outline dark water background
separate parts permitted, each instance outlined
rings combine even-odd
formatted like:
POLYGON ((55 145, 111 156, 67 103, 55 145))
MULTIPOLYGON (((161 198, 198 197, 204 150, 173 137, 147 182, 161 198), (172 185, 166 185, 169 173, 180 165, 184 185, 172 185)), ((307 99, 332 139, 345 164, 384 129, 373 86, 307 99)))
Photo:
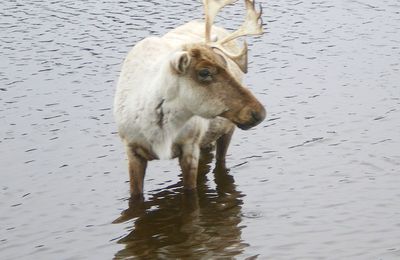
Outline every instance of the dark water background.
MULTIPOLYGON (((151 162, 146 178, 146 203, 128 206, 128 177, 124 152, 112 116, 112 103, 116 81, 122 60, 134 43, 151 34, 160 35, 185 22, 202 17, 200 1, 22 1, 1 0, 0 7, 0 259, 120 259, 133 257, 206 259, 224 257, 271 259, 400 259, 400 1, 349 0, 327 1, 271 0, 263 2, 267 34, 251 41, 250 69, 245 81, 269 111, 268 119, 255 129, 236 132, 228 156, 229 174, 213 169, 212 155, 206 155, 202 160, 198 193, 190 196, 182 194, 177 161, 151 162), (117 218, 121 224, 110 224, 117 218)), ((218 23, 232 29, 240 23, 243 11, 239 4, 225 9, 218 23)))

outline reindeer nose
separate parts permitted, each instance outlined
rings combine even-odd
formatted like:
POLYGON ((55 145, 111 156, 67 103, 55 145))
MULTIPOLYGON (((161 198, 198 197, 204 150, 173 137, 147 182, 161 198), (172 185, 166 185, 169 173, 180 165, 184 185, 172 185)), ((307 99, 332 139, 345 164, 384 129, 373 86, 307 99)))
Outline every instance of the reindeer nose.
POLYGON ((245 130, 249 129, 257 125, 262 122, 265 118, 266 116, 266 112, 265 108, 261 105, 256 108, 257 109, 247 107, 247 108, 243 109, 246 111, 247 115, 247 119, 245 123, 237 124, 238 127, 244 130, 245 130))
POLYGON ((266 115, 266 112, 264 108, 262 107, 261 111, 251 111, 251 115, 254 123, 257 124, 261 122, 265 119, 266 115))

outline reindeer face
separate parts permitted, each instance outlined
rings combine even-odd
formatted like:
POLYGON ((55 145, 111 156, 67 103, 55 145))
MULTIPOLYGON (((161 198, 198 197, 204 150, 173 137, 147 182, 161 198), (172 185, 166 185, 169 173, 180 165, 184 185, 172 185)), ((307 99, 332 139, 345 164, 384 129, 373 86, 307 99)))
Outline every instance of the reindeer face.
POLYGON ((240 129, 249 129, 263 121, 267 113, 262 105, 251 93, 251 92, 241 85, 228 70, 226 60, 220 55, 215 52, 209 46, 199 44, 187 46, 176 58, 172 60, 171 65, 178 74, 179 80, 179 93, 180 99, 184 104, 193 114, 206 118, 213 118, 217 116, 225 117, 237 125, 240 129))

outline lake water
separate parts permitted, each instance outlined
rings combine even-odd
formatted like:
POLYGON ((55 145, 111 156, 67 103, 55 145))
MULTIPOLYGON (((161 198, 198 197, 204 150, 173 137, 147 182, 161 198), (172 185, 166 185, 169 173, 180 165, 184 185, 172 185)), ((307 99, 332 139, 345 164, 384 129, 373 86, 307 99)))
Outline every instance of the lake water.
MULTIPOLYGON (((1 1, 0 23, 0 259, 129 259, 133 258, 164 259, 172 258, 191 259, 400 259, 400 1, 345 0, 329 1, 263 0, 266 35, 250 40, 250 67, 245 82, 268 109, 268 117, 261 125, 248 131, 236 130, 228 156, 229 174, 213 167, 211 153, 203 157, 201 162, 198 192, 189 196, 181 191, 180 171, 176 161, 150 162, 145 181, 145 202, 128 205, 129 190, 127 166, 123 147, 117 135, 112 113, 113 95, 121 64, 129 49, 139 40, 151 34, 162 35, 170 29, 193 19, 202 19, 201 1, 71 1, 14 1, 1 1)), ((217 23, 231 29, 239 26, 243 12, 242 3, 225 8, 217 23)))

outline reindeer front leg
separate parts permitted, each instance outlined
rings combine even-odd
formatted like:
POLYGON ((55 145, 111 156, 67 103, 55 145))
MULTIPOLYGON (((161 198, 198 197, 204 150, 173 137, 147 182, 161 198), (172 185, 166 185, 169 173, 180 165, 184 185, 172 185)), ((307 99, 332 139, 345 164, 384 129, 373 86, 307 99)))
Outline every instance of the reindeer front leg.
POLYGON ((233 127, 229 132, 221 136, 216 142, 216 164, 217 168, 222 168, 226 169, 226 156, 229 145, 235 128, 233 127))
POLYGON ((130 187, 130 191, 132 199, 133 198, 141 198, 143 195, 143 186, 145 173, 147 165, 147 160, 142 157, 136 153, 135 152, 133 148, 128 146, 127 149, 127 153, 129 164, 130 187))
POLYGON ((179 157, 179 161, 181 168, 183 176, 183 180, 184 188, 187 190, 192 190, 196 188, 197 184, 197 180, 198 166, 199 160, 200 148, 198 144, 183 144, 181 147, 181 153, 179 157))

